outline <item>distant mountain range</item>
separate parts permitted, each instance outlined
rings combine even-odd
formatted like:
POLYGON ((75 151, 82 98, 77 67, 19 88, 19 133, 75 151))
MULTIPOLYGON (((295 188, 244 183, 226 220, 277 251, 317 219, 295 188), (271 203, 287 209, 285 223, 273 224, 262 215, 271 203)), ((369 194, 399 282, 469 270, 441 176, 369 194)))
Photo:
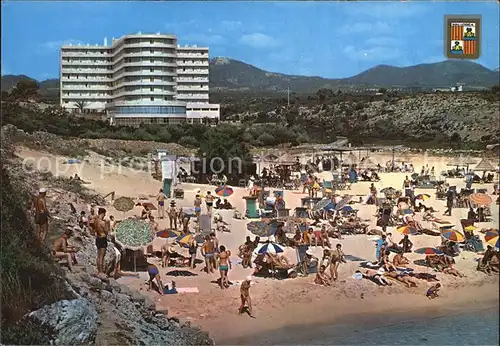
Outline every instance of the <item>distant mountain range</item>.
MULTIPOLYGON (((240 61, 222 57, 218 57, 210 60, 210 83, 211 91, 240 92, 282 92, 290 88, 292 92, 312 93, 322 88, 329 88, 333 89, 342 88, 399 88, 418 87, 422 88, 445 87, 453 86, 457 83, 463 83, 468 87, 489 87, 499 84, 500 75, 498 69, 493 71, 479 64, 469 61, 446 61, 429 64, 422 64, 406 67, 397 67, 385 65, 379 65, 352 77, 341 79, 330 79, 319 77, 300 76, 269 72, 240 61)), ((57 100, 59 93, 59 79, 49 79, 39 82, 40 94, 57 100)), ((1 90, 10 90, 21 79, 33 79, 24 75, 3 75, 1 79, 1 90)))
POLYGON ((216 90, 239 91, 285 91, 288 87, 295 92, 301 92, 305 91, 312 92, 322 88, 334 88, 379 87, 391 88, 424 87, 446 87, 453 86, 457 83, 463 83, 470 87, 489 87, 499 84, 499 70, 493 71, 479 64, 469 61, 446 61, 438 63, 424 64, 406 67, 397 67, 385 65, 380 65, 349 78, 339 79, 330 79, 318 77, 295 76, 269 72, 239 61, 226 58, 213 58, 210 64, 210 86, 216 90))

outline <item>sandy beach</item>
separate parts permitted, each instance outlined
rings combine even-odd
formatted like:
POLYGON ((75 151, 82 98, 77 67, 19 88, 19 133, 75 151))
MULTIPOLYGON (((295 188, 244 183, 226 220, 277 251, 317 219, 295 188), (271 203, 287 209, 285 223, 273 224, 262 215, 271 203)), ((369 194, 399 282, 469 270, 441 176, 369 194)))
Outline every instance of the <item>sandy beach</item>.
MULTIPOLYGON (((359 262, 349 261, 339 267, 339 280, 331 287, 313 285, 314 276, 283 280, 257 278, 250 290, 256 317, 238 316, 238 308, 240 301, 239 282, 252 273, 254 269, 244 269, 236 255, 238 246, 244 243, 246 236, 255 237, 246 229, 247 220, 237 220, 232 218, 233 211, 219 210, 232 232, 218 234, 219 243, 232 251, 233 268, 229 273, 229 280, 235 284, 226 290, 221 290, 215 282, 220 274, 206 274, 200 264, 192 272, 197 275, 188 277, 167 277, 166 272, 176 268, 160 268, 163 281, 175 280, 178 287, 196 287, 200 292, 160 296, 156 293, 146 291, 147 272, 139 272, 139 278, 123 277, 118 281, 154 299, 158 310, 168 310, 168 315, 190 321, 208 331, 218 344, 269 344, 298 342, 299 334, 308 325, 320 325, 338 321, 362 324, 363 318, 372 321, 382 318, 385 324, 404 316, 428 314, 435 316, 466 308, 480 309, 498 305, 498 275, 489 276, 476 270, 478 254, 470 252, 461 252, 456 259, 456 269, 465 274, 466 278, 458 278, 440 273, 437 274, 443 287, 440 299, 430 300, 424 296, 430 283, 419 279, 417 288, 408 288, 398 284, 388 287, 380 287, 367 280, 357 281, 351 277, 359 267, 359 262), (278 331, 274 336, 265 332, 278 331)), ((77 174, 84 180, 91 183, 86 186, 104 196, 114 190, 116 197, 125 196, 137 198, 141 196, 155 196, 161 187, 160 182, 153 179, 148 172, 102 164, 103 158, 97 155, 91 156, 81 164, 67 165, 62 163, 65 158, 20 147, 16 152, 20 157, 33 162, 38 169, 66 176, 77 174)), ((346 255, 351 255, 369 261, 375 260, 375 246, 371 236, 363 235, 344 236, 342 240, 332 239, 332 244, 341 243, 346 255)), ((451 217, 442 215, 445 209, 444 201, 435 200, 434 189, 418 190, 414 193, 429 193, 433 198, 424 203, 439 211, 434 214, 461 229, 459 219, 466 218, 467 209, 454 209, 451 217)), ((196 192, 214 191, 214 186, 191 184, 182 184, 177 187, 184 189, 184 199, 177 201, 177 207, 192 207, 196 192)), ((425 163, 439 172, 446 169, 447 158, 437 157, 412 156, 403 158, 413 163, 417 173, 425 163)), ((380 173, 381 180, 375 184, 378 190, 387 187, 401 188, 406 175, 401 173, 380 173)), ((369 229, 376 228, 375 205, 353 204, 352 208, 359 209, 358 215, 369 223, 369 229)), ((440 237, 419 235, 411 237, 414 249, 425 246, 436 246, 440 244, 440 237)), ((245 188, 233 187, 235 193, 228 198, 232 205, 244 214, 245 205, 242 197, 249 194, 245 188)), ((284 196, 287 207, 292 210, 300 205, 300 198, 306 196, 298 191, 285 191, 284 196)), ((351 185, 351 190, 342 192, 356 197, 368 195, 370 183, 362 182, 351 185)), ((491 208, 492 214, 490 222, 477 224, 480 228, 498 228, 499 218, 498 207, 493 204, 491 208)), ((120 219, 140 214, 140 206, 127 213, 117 212, 110 203, 107 207, 108 214, 120 219)), ((293 264, 297 261, 294 249, 286 248, 284 254, 293 264)), ((465 185, 464 179, 448 179, 449 183, 459 189, 465 185)), ((387 229, 393 234, 393 239, 397 244, 402 237, 392 226, 387 229)), ((159 251, 166 240, 159 238, 154 241, 154 250, 159 251)), ((491 194, 493 184, 474 184, 472 188, 486 188, 491 194)), ((408 253, 409 262, 425 257, 414 253, 408 253)), ((168 219, 158 220, 160 230, 168 227, 168 219)), ((426 228, 432 229, 432 224, 422 221, 418 212, 416 218, 426 228)), ((321 258, 322 247, 312 247, 314 255, 321 258)), ((384 163, 391 158, 391 154, 384 154, 377 158, 384 163)), ((319 178, 331 179, 331 172, 321 172, 319 178)), ((412 266, 420 272, 431 272, 429 268, 412 266)))

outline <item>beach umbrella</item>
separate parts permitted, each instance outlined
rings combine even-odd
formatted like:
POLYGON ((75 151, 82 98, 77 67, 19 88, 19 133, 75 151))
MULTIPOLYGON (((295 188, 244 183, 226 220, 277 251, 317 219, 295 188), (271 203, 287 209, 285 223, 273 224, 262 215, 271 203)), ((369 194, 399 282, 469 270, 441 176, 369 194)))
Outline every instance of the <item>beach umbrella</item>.
POLYGON ((430 195, 426 194, 420 194, 416 196, 417 201, 418 200, 425 201, 430 199, 431 197, 430 195))
POLYGON ((331 199, 322 199, 315 204, 313 208, 313 211, 318 211, 326 207, 331 203, 331 199))
POLYGON ((423 247, 421 248, 417 249, 413 252, 420 254, 429 255, 442 255, 443 253, 439 250, 437 248, 429 247, 423 247))
POLYGON ((113 205, 115 209, 119 211, 126 212, 131 210, 134 208, 135 204, 133 199, 129 197, 119 197, 114 201, 113 205))
POLYGON ((419 176, 419 174, 417 173, 413 173, 412 175, 411 173, 411 178, 414 180, 418 178, 419 176))
POLYGON ((477 171, 484 171, 482 172, 491 171, 491 172, 495 171, 495 167, 486 159, 483 159, 482 161, 477 164, 477 166, 472 170, 477 171))
POLYGON ((268 223, 263 221, 252 221, 247 224, 247 229, 253 234, 260 237, 268 237, 270 234, 270 227, 268 223))
POLYGON ((150 201, 143 201, 139 203, 144 207, 148 208, 150 210, 157 210, 156 206, 150 201))
POLYGON ((484 237, 486 242, 490 245, 495 246, 493 247, 498 248, 500 247, 500 243, 499 234, 498 230, 489 230, 491 231, 487 231, 484 237))
POLYGON ((152 243, 154 239, 155 235, 152 231, 150 225, 144 221, 139 219, 127 219, 120 222, 117 226, 115 234, 115 240, 121 247, 130 249, 130 250, 134 251, 134 271, 136 271, 136 251, 144 248, 152 243))
POLYGON ((487 206, 491 204, 492 202, 492 198, 486 194, 482 193, 474 193, 468 196, 469 200, 476 204, 476 205, 483 206, 487 206))
POLYGON ((201 237, 190 234, 182 234, 176 238, 175 241, 180 245, 184 247, 187 247, 191 243, 193 239, 196 240, 197 243, 203 243, 204 240, 202 235, 201 237))
POLYGON ((447 224, 445 225, 440 225, 439 227, 440 231, 452 229, 456 226, 452 224, 447 224))
POLYGON ((174 230, 168 229, 164 230, 163 230, 156 233, 156 237, 163 238, 176 238, 180 236, 182 234, 179 232, 174 230))
POLYGON ((466 231, 474 231, 479 229, 478 227, 471 225, 467 226, 465 228, 466 231))
POLYGON ((232 188, 227 186, 221 186, 217 188, 216 187, 215 193, 219 196, 223 197, 227 197, 231 196, 234 192, 232 188))
POLYGON ((441 232, 441 236, 446 239, 450 241, 457 242, 462 242, 465 240, 465 236, 461 233, 455 230, 451 229, 446 229, 448 230, 442 230, 441 232))
POLYGON ((409 225, 405 225, 401 226, 398 226, 396 230, 400 233, 404 234, 405 235, 414 235, 418 234, 418 230, 416 228, 408 226, 409 225))
POLYGON ((392 193, 396 192, 396 189, 392 187, 386 187, 382 189, 379 191, 382 193, 392 193))
POLYGON ((284 252, 283 248, 281 248, 278 244, 269 242, 262 245, 257 251, 258 254, 273 253, 273 254, 280 253, 284 252))
POLYGON ((155 235, 151 232, 151 228, 149 224, 143 220, 137 219, 127 219, 119 222, 116 229, 115 238, 116 240, 122 247, 131 249, 132 250, 138 250, 150 244, 153 240, 155 235))

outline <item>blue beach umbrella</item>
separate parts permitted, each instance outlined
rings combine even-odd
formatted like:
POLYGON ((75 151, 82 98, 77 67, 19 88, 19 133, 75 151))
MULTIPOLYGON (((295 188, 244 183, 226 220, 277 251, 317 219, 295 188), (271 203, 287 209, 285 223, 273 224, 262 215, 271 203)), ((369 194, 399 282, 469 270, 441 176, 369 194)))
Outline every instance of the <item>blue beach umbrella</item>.
POLYGON ((280 253, 284 252, 283 248, 282 248, 278 245, 274 243, 266 243, 262 245, 257 252, 258 254, 273 253, 280 253))

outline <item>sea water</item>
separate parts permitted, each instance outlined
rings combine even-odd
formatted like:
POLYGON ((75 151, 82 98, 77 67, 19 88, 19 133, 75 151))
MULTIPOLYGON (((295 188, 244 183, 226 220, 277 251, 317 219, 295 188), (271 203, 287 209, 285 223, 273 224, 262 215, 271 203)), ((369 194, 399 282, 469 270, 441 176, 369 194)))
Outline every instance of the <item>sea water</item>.
POLYGON ((285 345, 499 345, 499 313, 498 306, 486 309, 459 313, 437 317, 423 316, 402 318, 403 322, 381 323, 381 319, 357 323, 336 323, 332 325, 296 326, 292 329, 285 328, 266 335, 262 335, 255 340, 260 344, 269 345, 276 344, 285 345))
POLYGON ((499 312, 497 308, 486 310, 462 313, 444 317, 426 318, 407 322, 376 327, 368 327, 361 329, 350 330, 346 328, 344 333, 333 335, 323 334, 322 340, 312 340, 311 344, 348 345, 360 344, 367 345, 480 345, 499 345, 499 312))

